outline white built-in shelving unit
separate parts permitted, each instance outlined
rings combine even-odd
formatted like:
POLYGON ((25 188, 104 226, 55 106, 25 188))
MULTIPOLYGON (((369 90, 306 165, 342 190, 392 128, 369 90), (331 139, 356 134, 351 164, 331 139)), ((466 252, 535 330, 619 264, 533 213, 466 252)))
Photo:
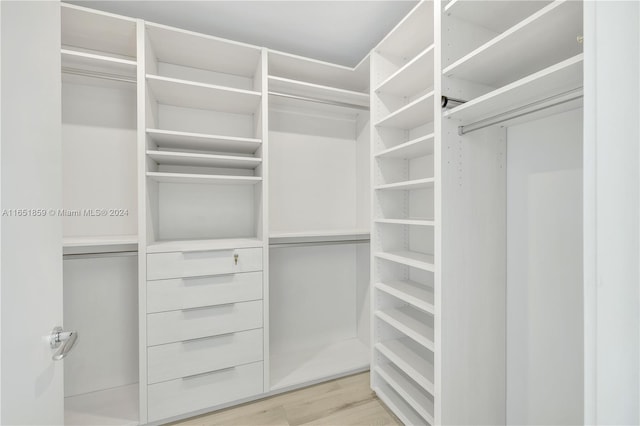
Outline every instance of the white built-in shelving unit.
POLYGON ((371 93, 372 127, 371 171, 372 189, 371 279, 372 287, 372 388, 405 424, 434 424, 434 404, 436 400, 434 358, 436 351, 434 325, 436 311, 434 293, 436 262, 435 230, 439 225, 436 219, 438 178, 435 166, 436 147, 435 142, 434 112, 439 105, 435 90, 435 45, 433 20, 434 2, 420 2, 400 24, 388 34, 372 52, 371 93))

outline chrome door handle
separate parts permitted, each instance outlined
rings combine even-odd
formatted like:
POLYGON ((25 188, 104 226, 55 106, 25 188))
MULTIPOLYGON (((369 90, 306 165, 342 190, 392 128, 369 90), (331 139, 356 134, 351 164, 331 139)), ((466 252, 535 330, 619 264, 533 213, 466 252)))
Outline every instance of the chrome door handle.
POLYGON ((77 339, 78 335, 77 331, 63 331, 62 327, 57 326, 53 329, 49 338, 50 344, 51 349, 58 349, 51 358, 55 361, 58 361, 64 359, 73 347, 77 339))

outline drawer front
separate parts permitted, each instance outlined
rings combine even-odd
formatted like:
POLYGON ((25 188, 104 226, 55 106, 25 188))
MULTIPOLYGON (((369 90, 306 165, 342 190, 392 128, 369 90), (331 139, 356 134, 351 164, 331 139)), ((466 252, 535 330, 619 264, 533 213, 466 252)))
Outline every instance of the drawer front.
POLYGON ((148 349, 148 383, 151 384, 202 373, 255 362, 263 360, 263 329, 245 331, 163 345, 155 346, 148 349))
POLYGON ((164 280, 147 281, 147 312, 151 313, 230 303, 263 299, 262 272, 243 273, 214 276, 183 278, 164 280))
POLYGON ((148 346, 164 344, 246 330, 261 328, 263 324, 263 316, 262 301, 256 301, 235 303, 151 314, 147 314, 147 342, 148 346))
POLYGON ((152 253, 147 255, 147 280, 153 280, 212 275, 226 274, 240 272, 262 271, 262 248, 246 248, 245 249, 200 251, 186 252, 152 253))
POLYGON ((148 421, 153 422, 181 414, 216 406, 263 393, 263 362, 257 362, 196 376, 188 377, 155 384, 148 386, 148 421))

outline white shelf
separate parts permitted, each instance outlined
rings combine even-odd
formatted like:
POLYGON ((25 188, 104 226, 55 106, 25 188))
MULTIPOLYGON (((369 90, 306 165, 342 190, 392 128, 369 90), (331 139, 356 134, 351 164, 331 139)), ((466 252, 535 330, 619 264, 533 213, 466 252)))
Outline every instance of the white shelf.
POLYGON ((433 400, 419 387, 410 379, 406 377, 401 373, 391 364, 380 364, 375 367, 375 372, 383 379, 426 421, 430 424, 435 423, 433 418, 434 408, 433 400))
POLYGON ((374 223, 389 224, 403 225, 420 226, 431 226, 429 227, 435 226, 435 221, 430 219, 376 219, 374 223))
POLYGON ((434 133, 426 135, 384 150, 375 155, 376 158, 392 158, 409 159, 434 154, 434 133))
POLYGON ((330 377, 341 375, 369 368, 369 348, 358 339, 353 338, 328 345, 285 354, 271 354, 271 391, 284 389, 330 377))
POLYGON ((434 36, 432 26, 427 23, 433 23, 434 3, 426 1, 419 3, 390 33, 373 49, 385 55, 409 59, 415 57, 420 51, 434 42, 434 36))
POLYGON ((375 124, 378 127, 389 127, 409 130, 426 123, 433 122, 434 106, 434 92, 430 92, 395 111, 375 124))
POLYGON ((326 86, 274 76, 268 76, 269 91, 290 95, 304 97, 331 102, 341 103, 365 107, 369 107, 369 95, 366 93, 352 91, 326 86))
POLYGON ((194 68, 249 77, 253 77, 258 69, 262 50, 258 47, 171 27, 147 22, 146 27, 146 33, 153 48, 152 50, 158 61, 194 68))
POLYGON ((138 425, 139 403, 139 388, 138 383, 124 386, 65 398, 64 403, 64 424, 70 426, 100 425, 109 426, 119 426, 138 425))
POLYGON ((551 3, 551 0, 519 0, 515 1, 495 0, 483 1, 453 0, 448 2, 444 9, 446 16, 451 16, 490 30, 496 33, 502 33, 514 25, 551 3))
POLYGON ((408 96, 425 90, 430 87, 434 87, 434 45, 432 44, 400 69, 390 76, 374 90, 378 93, 386 93, 401 96, 408 96))
POLYGON ((434 262, 434 256, 426 254, 408 251, 395 251, 393 252, 378 252, 374 255, 379 258, 380 258, 423 270, 434 272, 435 271, 434 262))
POLYGON ((375 312, 376 317, 383 321, 431 351, 435 351, 434 342, 434 331, 432 325, 429 325, 428 314, 408 306, 385 310, 375 312))
POLYGON ((405 400, 386 383, 382 383, 374 388, 376 394, 391 410, 401 421, 404 425, 419 426, 427 424, 405 400))
POLYGON ((370 237, 370 230, 340 230, 338 231, 320 231, 312 232, 290 233, 272 233, 269 237, 269 244, 289 244, 304 243, 327 242, 334 242, 351 241, 356 242, 363 241, 369 241, 370 237))
POLYGON ((262 142, 260 139, 246 138, 217 135, 213 135, 156 129, 147 129, 147 134, 152 141, 158 146, 163 148, 193 150, 207 150, 221 152, 232 152, 246 154, 253 154, 261 146, 262 142))
POLYGON ((467 122, 474 122, 502 113, 538 100, 544 99, 550 96, 582 87, 583 83, 583 53, 571 58, 484 95, 467 102, 444 113, 443 116, 447 118, 453 118, 467 122))
POLYGON ((205 154, 176 152, 168 151, 157 151, 147 150, 147 156, 159 164, 186 166, 216 167, 221 168, 254 169, 263 162, 261 158, 205 154))
POLYGON ((136 20, 131 18, 112 14, 65 3, 61 3, 61 43, 63 47, 83 49, 131 58, 136 58, 136 20))
POLYGON ((205 184, 243 185, 253 185, 262 181, 262 177, 252 176, 218 175, 193 174, 179 173, 153 172, 147 172, 147 177, 157 182, 164 183, 205 184))
POLYGON ((407 280, 405 281, 388 281, 376 283, 375 288, 399 299, 431 314, 435 313, 434 304, 434 294, 432 289, 414 281, 407 280))
POLYGON ((376 344, 374 348, 396 365, 400 369, 409 376, 413 378, 421 387, 434 396, 434 366, 432 362, 433 355, 426 352, 427 350, 422 347, 409 338, 402 338, 381 342, 376 344))
POLYGON ((67 237, 63 237, 63 254, 79 254, 102 253, 111 252, 134 251, 138 251, 138 239, 137 235, 109 235, 105 236, 89 236, 83 237, 79 236, 67 237))
POLYGON ((67 49, 61 49, 61 64, 63 71, 67 69, 100 73, 104 73, 127 78, 136 78, 137 63, 135 61, 94 54, 85 52, 67 49))
POLYGON ((263 241, 256 238, 227 238, 223 239, 180 240, 162 241, 151 242, 147 246, 147 253, 182 252, 210 250, 218 250, 242 248, 250 248, 263 247, 263 241))
POLYGON ((434 183, 434 178, 426 178, 422 179, 413 180, 381 185, 375 187, 376 190, 411 190, 428 188, 433 187, 434 183))
POLYGON ((156 101, 162 104, 191 108, 210 110, 242 114, 253 114, 260 103, 261 96, 260 92, 251 91, 190 81, 147 74, 147 83, 156 101))
POLYGON ((540 69, 581 53, 583 47, 576 39, 583 34, 582 23, 582 2, 566 0, 557 0, 488 42, 444 69, 443 74, 447 76, 472 81, 490 86, 497 87, 510 83, 540 69))

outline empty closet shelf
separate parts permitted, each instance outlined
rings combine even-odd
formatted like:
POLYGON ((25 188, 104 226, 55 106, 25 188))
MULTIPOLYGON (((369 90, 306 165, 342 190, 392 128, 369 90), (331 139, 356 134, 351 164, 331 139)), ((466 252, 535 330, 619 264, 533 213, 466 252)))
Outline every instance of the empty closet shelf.
POLYGON ((63 237, 63 254, 85 254, 110 253, 128 251, 138 251, 138 239, 137 235, 110 235, 106 236, 91 236, 63 237))
POLYGON ((426 312, 433 314, 434 312, 434 296, 433 289, 427 286, 410 280, 404 281, 388 281, 376 283, 375 288, 414 306, 426 312))
POLYGON ((375 344, 375 349, 410 377, 412 377, 421 387, 432 395, 434 394, 434 373, 433 354, 409 338, 387 340, 375 344))
POLYGON ((211 184, 234 185, 253 185, 262 181, 262 177, 252 176, 218 175, 192 174, 156 172, 147 172, 147 177, 152 180, 161 183, 174 183, 197 184, 211 184))
POLYGON ((260 147, 262 143, 261 139, 215 135, 156 129, 147 129, 147 136, 159 147, 169 149, 198 150, 222 152, 229 152, 243 154, 253 154, 260 147))
POLYGON ((388 127, 409 130, 433 121, 434 107, 434 92, 429 92, 408 104, 391 113, 387 116, 375 124, 378 127, 388 127))
POLYGON ((263 241, 256 238, 221 238, 219 239, 201 239, 156 241, 148 244, 147 249, 147 253, 181 252, 197 251, 218 250, 227 250, 243 248, 259 248, 263 247, 263 241))
POLYGON ((406 190, 423 189, 433 187, 434 183, 434 178, 426 178, 422 179, 413 180, 381 185, 375 187, 376 190, 406 190))
POLYGON ((420 226, 431 226, 429 227, 435 226, 435 221, 431 219, 376 219, 374 223, 387 224, 403 225, 420 226))
POLYGON ((262 163, 262 159, 258 158, 250 157, 190 153, 167 151, 147 151, 147 156, 159 164, 185 166, 195 166, 225 168, 250 169, 254 169, 262 163))
POLYGON ((382 383, 375 386, 374 390, 378 396, 405 425, 426 425, 426 423, 406 401, 406 400, 395 391, 386 383, 382 383))
POLYGON ((381 310, 375 312, 375 316, 411 339, 433 352, 435 350, 434 341, 434 332, 432 320, 428 314, 409 306, 403 306, 403 307, 381 310))
POLYGON ((384 55, 389 55, 396 58, 411 58, 417 55, 424 47, 433 43, 434 39, 434 34, 432 28, 424 23, 433 22, 433 3, 427 2, 420 2, 409 13, 380 43, 375 50, 384 55))
POLYGON ((366 107, 369 107, 369 97, 368 93, 357 92, 295 80, 273 76, 269 76, 269 91, 277 94, 288 95, 326 102, 334 102, 339 104, 343 104, 366 107))
POLYGON ((229 113, 250 114, 255 112, 260 103, 261 93, 257 92, 184 80, 153 75, 146 75, 147 81, 150 90, 155 100, 161 104, 190 108, 220 111, 229 113))
POLYGON ((91 76, 110 75, 118 77, 123 77, 128 80, 135 82, 137 65, 136 61, 88 53, 70 49, 63 49, 61 51, 61 64, 63 73, 91 76))
POLYGON ((300 233, 275 233, 270 235, 269 240, 269 245, 292 244, 316 243, 333 242, 357 242, 361 241, 365 242, 370 240, 370 232, 367 230, 346 230, 342 231, 332 231, 300 233))
POLYGON ((93 392, 77 395, 65 398, 64 424, 72 426, 81 426, 94 424, 126 426, 129 425, 134 426, 139 424, 139 405, 138 401, 139 393, 139 389, 138 382, 134 384, 93 392))
POLYGON ((483 2, 460 0, 451 0, 445 6, 444 11, 446 16, 450 16, 490 30, 496 33, 501 33, 513 26, 516 23, 526 18, 547 5, 553 0, 521 1, 493 1, 483 2))
POLYGON ((384 150, 375 155, 376 158, 390 158, 409 159, 434 154, 434 134, 432 133, 427 135, 417 138, 384 150))
POLYGON ((403 398, 424 420, 430 424, 434 424, 434 420, 433 416, 434 410, 433 396, 429 395, 422 389, 410 378, 404 375, 392 364, 379 364, 375 369, 375 373, 377 374, 403 398))
POLYGON ((406 96, 426 90, 429 87, 433 87, 434 67, 434 45, 432 44, 401 68, 389 77, 376 88, 376 92, 401 96, 406 96))
POLYGON ((375 257, 391 261, 412 267, 432 272, 435 270, 434 265, 434 257, 431 255, 409 251, 392 251, 390 252, 376 252, 375 257))
POLYGON ((496 87, 507 84, 540 69, 559 62, 582 52, 582 45, 575 38, 583 33, 582 22, 582 3, 568 0, 557 0, 517 24, 442 70, 444 75, 496 87), (510 58, 506 62, 503 58, 510 58))

